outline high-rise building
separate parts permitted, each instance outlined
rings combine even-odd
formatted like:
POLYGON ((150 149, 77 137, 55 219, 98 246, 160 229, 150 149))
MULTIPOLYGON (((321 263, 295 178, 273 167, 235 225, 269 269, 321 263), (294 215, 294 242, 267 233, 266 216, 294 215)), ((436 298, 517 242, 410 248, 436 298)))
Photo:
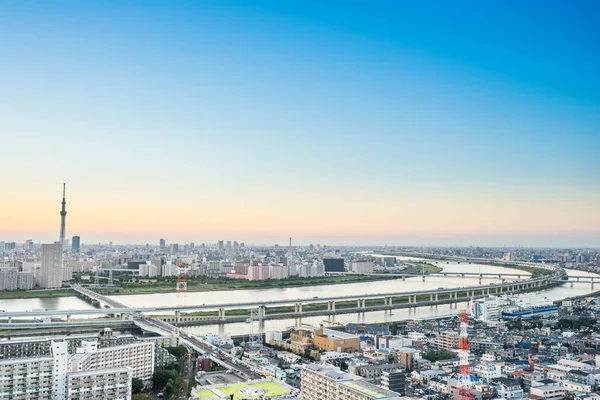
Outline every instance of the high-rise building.
POLYGON ((31 240, 26 240, 23 247, 25 251, 28 251, 33 250, 33 241, 31 240))
POLYGON ((72 239, 72 252, 76 253, 80 252, 80 237, 78 236, 73 236, 72 239))
POLYGON ((162 251, 164 251, 166 247, 166 244, 165 239, 160 239, 159 244, 161 252, 162 251))
POLYGON ((66 198, 65 196, 66 184, 63 183, 63 191, 62 204, 62 208, 60 213, 61 217, 61 223, 60 236, 59 241, 61 245, 64 245, 65 243, 66 219, 67 212, 66 209, 66 198))
POLYGON ((217 242, 217 250, 221 252, 224 251, 224 242, 225 241, 221 240, 217 242))
POLYGON ((60 242, 56 242, 52 244, 41 244, 41 261, 40 288, 56 288, 61 287, 63 274, 62 269, 62 246, 60 242))
POLYGON ((327 272, 344 272, 345 270, 344 263, 344 259, 342 258, 324 258, 323 261, 324 267, 324 271, 327 272))

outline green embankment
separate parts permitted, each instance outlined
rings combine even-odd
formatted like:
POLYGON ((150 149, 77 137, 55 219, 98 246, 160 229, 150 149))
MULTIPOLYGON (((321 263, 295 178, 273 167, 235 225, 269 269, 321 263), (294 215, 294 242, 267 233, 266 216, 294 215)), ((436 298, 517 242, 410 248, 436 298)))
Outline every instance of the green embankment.
POLYGON ((420 263, 416 263, 413 267, 410 267, 402 271, 402 273, 413 274, 421 274, 424 272, 425 274, 434 273, 438 273, 440 272, 444 269, 442 268, 434 265, 430 263, 422 262, 418 262, 420 263))
POLYGON ((70 289, 59 289, 55 290, 48 290, 12 291, 8 291, 0 292, 0 299, 13 299, 36 298, 43 298, 62 297, 66 297, 75 295, 74 291, 70 289))
MULTIPOLYGON (((223 290, 259 289, 270 288, 293 287, 309 285, 311 286, 376 281, 395 279, 399 277, 388 276, 346 275, 341 275, 339 276, 329 276, 310 278, 290 278, 283 280, 252 281, 231 279, 211 279, 207 278, 203 279, 188 279, 187 286, 187 292, 199 292, 223 290)), ((136 282, 120 282, 117 286, 109 288, 98 288, 96 291, 102 294, 136 294, 170 292, 174 292, 176 287, 176 281, 173 279, 166 280, 158 279, 136 279, 136 282)))

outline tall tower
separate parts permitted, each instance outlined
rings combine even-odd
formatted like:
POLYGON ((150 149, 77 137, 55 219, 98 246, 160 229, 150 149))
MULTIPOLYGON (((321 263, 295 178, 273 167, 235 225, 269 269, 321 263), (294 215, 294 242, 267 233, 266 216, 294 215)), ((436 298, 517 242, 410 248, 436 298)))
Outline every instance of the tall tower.
POLYGON ((459 349, 460 367, 457 378, 458 382, 457 389, 454 400, 474 400, 474 396, 469 368, 469 353, 468 330, 467 315, 465 310, 463 310, 460 315, 460 330, 459 349))
POLYGON ((67 184, 63 183, 63 189, 62 206, 61 213, 60 211, 61 219, 60 242, 62 246, 64 246, 65 240, 65 224, 67 212, 66 209, 66 202, 65 195, 66 185, 67 184))

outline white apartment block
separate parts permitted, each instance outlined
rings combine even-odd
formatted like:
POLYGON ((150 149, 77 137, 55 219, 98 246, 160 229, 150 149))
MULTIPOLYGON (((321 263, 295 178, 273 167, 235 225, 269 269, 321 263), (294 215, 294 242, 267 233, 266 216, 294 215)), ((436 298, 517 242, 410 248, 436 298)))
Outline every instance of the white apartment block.
POLYGON ((53 357, 39 357, 37 358, 22 358, 16 359, 0 360, 0 399, 40 400, 48 400, 53 399, 53 357))
POLYGON ((132 377, 130 368, 125 367, 112 369, 74 372, 68 374, 67 391, 67 400, 100 399, 131 400, 131 383, 132 377))
POLYGON ((151 379, 154 369, 154 343, 146 341, 98 349, 98 341, 83 341, 81 347, 77 347, 76 354, 69 355, 69 343, 65 340, 50 341, 51 356, 7 359, 0 360, 0 400, 81 400, 85 399, 96 400, 131 400, 131 378, 138 377, 145 381, 151 379))
POLYGON ((401 399, 400 395, 396 393, 372 384, 356 376, 341 371, 334 367, 321 364, 310 364, 301 371, 302 400, 382 400, 401 399))
POLYGON ((270 278, 280 280, 289 278, 290 274, 290 270, 288 266, 284 265, 271 265, 269 266, 270 270, 270 278))
POLYGON ((129 367, 131 370, 132 377, 139 378, 145 381, 151 380, 154 372, 154 343, 145 341, 104 348, 97 348, 97 342, 90 341, 88 342, 83 342, 81 347, 77 349, 77 354, 73 355, 69 361, 71 371, 82 371, 129 367))
POLYGON ((374 265, 372 261, 369 261, 361 260, 359 261, 352 261, 351 266, 351 270, 353 273, 360 274, 370 274, 374 272, 374 265))
POLYGON ((544 400, 560 400, 564 399, 567 392, 565 388, 557 386, 551 385, 546 385, 544 386, 539 386, 531 387, 530 392, 531 395, 536 396, 544 400))

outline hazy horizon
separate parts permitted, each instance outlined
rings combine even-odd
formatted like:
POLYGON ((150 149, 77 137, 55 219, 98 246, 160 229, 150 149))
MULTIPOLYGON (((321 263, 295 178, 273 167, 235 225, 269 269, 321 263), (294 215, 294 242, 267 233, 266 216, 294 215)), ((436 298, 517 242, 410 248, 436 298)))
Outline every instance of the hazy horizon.
POLYGON ((438 2, 431 4, 382 1, 365 3, 293 1, 145 2, 50 2, 4 2, 0 4, 0 33, 4 58, 0 66, 0 134, 4 171, 0 201, 0 240, 59 240, 61 184, 67 182, 67 236, 80 235, 83 242, 156 243, 161 236, 171 242, 229 239, 253 243, 286 243, 290 236, 300 243, 477 246, 600 247, 600 79, 599 26, 595 18, 600 6, 591 0, 576 3, 532 1, 525 3, 438 2))

